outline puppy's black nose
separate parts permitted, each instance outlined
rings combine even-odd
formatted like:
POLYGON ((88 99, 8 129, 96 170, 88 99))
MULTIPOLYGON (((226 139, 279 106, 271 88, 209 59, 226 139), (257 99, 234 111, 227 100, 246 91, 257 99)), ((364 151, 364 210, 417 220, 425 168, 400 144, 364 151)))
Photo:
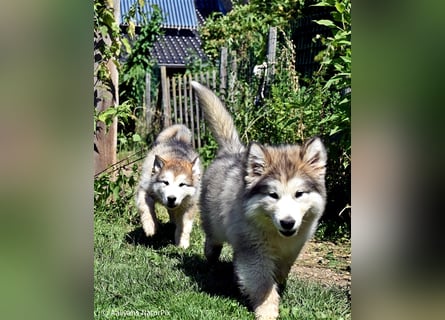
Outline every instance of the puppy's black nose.
POLYGON ((174 204, 176 200, 176 197, 174 196, 169 196, 171 197, 167 197, 167 202, 170 204, 174 204))
POLYGON ((283 219, 285 220, 280 220, 280 225, 281 225, 283 229, 287 230, 291 230, 294 226, 295 224, 295 220, 291 219, 283 219))

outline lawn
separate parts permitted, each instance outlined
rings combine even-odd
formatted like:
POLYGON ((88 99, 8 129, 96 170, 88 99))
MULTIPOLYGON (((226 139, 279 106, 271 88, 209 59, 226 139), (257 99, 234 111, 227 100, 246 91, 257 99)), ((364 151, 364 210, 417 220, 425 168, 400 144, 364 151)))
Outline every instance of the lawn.
MULTIPOLYGON (((96 206, 94 221, 95 234, 94 245, 94 287, 95 291, 94 300, 95 319, 142 319, 146 318, 165 319, 254 319, 253 313, 249 309, 245 299, 240 295, 233 278, 230 247, 225 246, 222 253, 222 261, 212 267, 208 265, 203 254, 203 233, 197 218, 191 237, 191 245, 186 251, 173 246, 173 225, 167 223, 167 216, 162 207, 158 207, 162 223, 158 234, 151 238, 146 238, 140 226, 132 204, 129 203, 127 212, 121 212, 112 206, 96 206)), ((291 273, 280 303, 280 319, 350 319, 350 301, 344 288, 333 285, 325 285, 306 279, 298 279, 298 274, 291 273)))

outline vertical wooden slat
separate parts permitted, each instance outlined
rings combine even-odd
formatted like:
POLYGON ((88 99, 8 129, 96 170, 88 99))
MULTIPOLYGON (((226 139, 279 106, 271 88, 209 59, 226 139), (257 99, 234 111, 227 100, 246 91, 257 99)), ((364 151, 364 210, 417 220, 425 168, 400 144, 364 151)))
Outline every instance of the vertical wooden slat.
POLYGON ((236 80, 237 76, 237 56, 236 51, 231 51, 231 64, 230 77, 231 79, 229 80, 232 86, 236 80))
MULTIPOLYGON (((200 108, 199 103, 196 98, 195 101, 195 105, 196 123, 196 131, 197 135, 195 136, 195 140, 197 140, 197 147, 200 148, 201 148, 201 141, 200 120, 201 119, 200 114, 200 108)), ((203 73, 202 72, 200 77, 201 79, 201 84, 203 81, 203 73)), ((199 77, 195 76, 195 80, 198 81, 197 78, 199 77)))
POLYGON ((199 80, 197 75, 195 75, 195 80, 206 86, 208 86, 206 81, 205 76, 203 72, 200 72, 199 75, 199 80))
POLYGON ((216 71, 214 68, 212 71, 212 89, 215 90, 216 90, 216 80, 217 74, 216 76, 216 71))
POLYGON ((235 89, 236 80, 237 76, 237 60, 236 51, 231 51, 230 56, 231 63, 230 64, 230 69, 228 83, 229 83, 228 88, 227 96, 227 100, 233 105, 235 89))
POLYGON ((168 81, 166 73, 166 69, 165 65, 160 67, 161 75, 161 82, 162 98, 163 120, 164 121, 163 126, 164 128, 171 125, 171 116, 170 99, 168 85, 168 81))
POLYGON ((171 97, 171 90, 170 79, 167 75, 167 82, 166 80, 167 88, 167 94, 168 100, 167 98, 168 104, 167 110, 169 117, 169 122, 168 120, 167 126, 171 126, 172 124, 172 114, 171 97))
POLYGON ((173 115, 175 125, 177 123, 178 123, 177 103, 176 82, 176 77, 172 77, 171 79, 171 83, 173 104, 173 110, 174 114, 173 115))
POLYGON ((181 125, 183 122, 184 124, 183 113, 182 94, 182 90, 181 92, 182 86, 182 77, 180 76, 178 76, 178 85, 179 103, 179 116, 181 125))
POLYGON ((189 101, 187 93, 187 89, 188 85, 187 76, 185 75, 183 76, 184 84, 183 90, 184 96, 184 113, 185 123, 187 127, 189 127, 189 123, 188 110, 189 101))
POLYGON ((227 48, 222 46, 221 50, 221 54, 220 71, 220 96, 223 101, 225 96, 227 85, 227 48))
POLYGON ((193 104, 193 95, 191 83, 192 77, 193 76, 189 75, 188 83, 189 93, 190 108, 189 112, 190 116, 190 126, 189 128, 191 129, 193 136, 193 140, 192 138, 193 143, 193 147, 197 148, 196 147, 195 138, 195 123, 193 113, 194 115, 193 109, 194 111, 193 104))

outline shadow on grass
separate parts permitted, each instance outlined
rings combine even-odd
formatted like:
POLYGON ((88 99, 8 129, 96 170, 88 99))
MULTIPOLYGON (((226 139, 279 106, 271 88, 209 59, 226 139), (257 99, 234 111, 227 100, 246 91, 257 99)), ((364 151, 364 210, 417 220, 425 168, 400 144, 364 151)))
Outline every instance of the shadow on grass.
POLYGON ((147 237, 144 232, 142 227, 138 227, 125 235, 125 241, 130 244, 135 245, 140 245, 152 248, 153 249, 159 249, 165 247, 170 244, 174 244, 174 237, 175 225, 172 223, 159 223, 157 233, 151 237, 147 237))
MULTIPOLYGON (((211 295, 229 298, 237 301, 248 308, 247 300, 242 296, 237 285, 234 273, 232 261, 221 261, 211 264, 201 255, 194 252, 179 250, 165 251, 161 254, 178 261, 177 267, 183 270, 184 274, 197 284, 200 291, 211 295)), ((135 246, 140 245, 156 250, 162 249, 174 243, 174 237, 175 225, 171 223, 160 223, 157 233, 151 237, 147 237, 144 232, 142 227, 138 227, 126 234, 125 239, 126 242, 135 246)))
POLYGON ((226 261, 219 261, 213 264, 211 264, 204 258, 200 255, 193 253, 188 254, 184 254, 180 259, 178 267, 182 269, 185 275, 187 276, 197 283, 200 291, 213 295, 237 300, 241 304, 247 307, 249 306, 245 298, 241 294, 238 287, 235 276, 232 262, 226 261))

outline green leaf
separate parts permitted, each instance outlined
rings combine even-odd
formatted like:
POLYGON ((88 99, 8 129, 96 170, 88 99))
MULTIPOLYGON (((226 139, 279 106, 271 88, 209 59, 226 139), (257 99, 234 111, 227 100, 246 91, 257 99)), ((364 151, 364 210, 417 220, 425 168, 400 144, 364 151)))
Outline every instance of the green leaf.
POLYGON ((106 37, 108 33, 108 27, 103 25, 104 26, 100 26, 99 29, 102 36, 102 37, 106 37))
POLYGON ((337 126, 333 127, 335 128, 332 128, 329 134, 331 136, 337 133, 338 132, 342 131, 342 129, 337 126))
POLYGON ((105 110, 99 113, 97 117, 98 120, 104 122, 104 123, 108 123, 109 119, 111 119, 115 116, 117 112, 116 108, 112 107, 110 107, 105 110))
POLYGON ((136 34, 135 32, 136 26, 135 24, 131 19, 128 23, 128 32, 130 36, 133 39, 134 38, 136 34))
POLYGON ((343 71, 344 66, 338 63, 334 63, 334 68, 339 71, 341 71, 339 72, 343 71))
POLYGON ((339 116, 336 114, 334 114, 330 116, 321 120, 318 124, 320 125, 325 123, 333 121, 337 119, 338 119, 339 116))
POLYGON ((323 19, 319 20, 312 20, 316 23, 320 25, 325 25, 323 26, 331 27, 335 28, 336 26, 331 20, 323 19))
POLYGON ((350 57, 346 56, 340 56, 340 57, 343 61, 347 63, 351 63, 351 57, 349 56, 350 57))
POLYGON ((133 134, 132 138, 133 142, 140 142, 142 139, 139 134, 135 133, 136 134, 133 134))
POLYGON ((122 44, 124 45, 125 49, 128 54, 131 54, 132 50, 132 48, 127 38, 122 38, 122 44))
POLYGON ((120 186, 118 185, 117 185, 113 188, 112 192, 113 194, 113 198, 116 200, 119 199, 120 186))
POLYGON ((350 101, 349 97, 347 97, 343 99, 337 104, 342 105, 348 103, 350 101))
POLYGON ((318 7, 322 7, 331 6, 333 5, 329 3, 324 1, 322 1, 320 2, 309 6, 318 7))
POLYGON ((344 4, 340 2, 336 2, 335 5, 336 8, 339 13, 343 13, 345 8, 344 4))

